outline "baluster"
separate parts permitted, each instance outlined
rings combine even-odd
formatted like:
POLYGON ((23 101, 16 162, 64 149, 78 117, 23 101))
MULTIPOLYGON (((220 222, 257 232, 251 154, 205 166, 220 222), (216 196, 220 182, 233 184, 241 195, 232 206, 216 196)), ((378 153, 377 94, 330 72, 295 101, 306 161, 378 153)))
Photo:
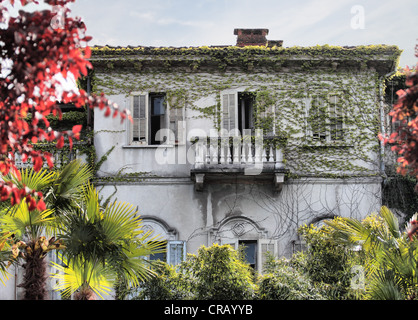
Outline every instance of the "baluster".
POLYGON ((225 150, 224 141, 223 143, 224 139, 223 137, 220 144, 220 160, 219 160, 221 164, 224 164, 225 162, 225 150))
POLYGON ((282 149, 277 148, 276 151, 276 157, 275 168, 283 168, 283 154, 282 149))
POLYGON ((273 146, 271 145, 270 144, 269 158, 269 162, 274 162, 273 146))

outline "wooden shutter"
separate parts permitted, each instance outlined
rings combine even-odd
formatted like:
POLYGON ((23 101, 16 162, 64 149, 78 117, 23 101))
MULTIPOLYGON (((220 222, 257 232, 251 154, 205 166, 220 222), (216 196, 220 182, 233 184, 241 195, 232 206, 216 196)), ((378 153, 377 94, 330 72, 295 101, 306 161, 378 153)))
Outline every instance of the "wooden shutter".
POLYGON ((237 128, 238 117, 237 108, 237 93, 226 93, 222 94, 222 108, 221 113, 222 121, 221 125, 223 129, 227 130, 228 134, 232 130, 237 128))
POLYGON ((146 142, 147 138, 147 95, 143 94, 141 95, 134 95, 132 99, 132 116, 133 120, 131 134, 131 143, 142 143, 146 142))
POLYGON ((169 122, 170 136, 172 132, 173 134, 170 138, 170 143, 174 143, 179 144, 185 143, 184 134, 184 107, 180 105, 173 105, 169 104, 168 106, 169 110, 169 122))
POLYGON ((259 272, 262 273, 264 266, 266 262, 266 254, 267 252, 271 253, 274 257, 277 257, 278 251, 277 241, 272 239, 259 239, 258 242, 257 262, 258 266, 257 267, 259 272))
POLYGON ((326 140, 327 136, 326 119, 326 111, 322 101, 321 101, 319 97, 313 97, 311 101, 309 112, 309 119, 312 136, 313 140, 326 140))
POLYGON ((184 241, 169 241, 167 245, 167 262, 172 265, 177 265, 184 261, 186 257, 186 242, 184 241))
POLYGON ((329 97, 329 106, 330 128, 330 136, 331 140, 342 140, 343 138, 343 110, 340 102, 340 98, 336 95, 334 95, 329 97))

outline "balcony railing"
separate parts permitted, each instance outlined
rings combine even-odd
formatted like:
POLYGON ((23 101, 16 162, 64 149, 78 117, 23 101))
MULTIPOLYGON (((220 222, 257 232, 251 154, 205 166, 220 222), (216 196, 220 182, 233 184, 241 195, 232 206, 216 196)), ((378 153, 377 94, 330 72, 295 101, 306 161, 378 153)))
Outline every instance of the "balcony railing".
POLYGON ((236 137, 196 137, 194 145, 195 155, 195 160, 192 172, 195 182, 195 187, 197 191, 202 191, 205 180, 213 180, 220 181, 222 176, 239 175, 242 177, 251 176, 255 179, 273 180, 276 191, 280 191, 284 181, 285 170, 284 167, 283 147, 279 139, 272 137, 252 136, 236 137))
MULTIPOLYGON (((61 149, 56 149, 54 144, 39 144, 37 147, 42 150, 43 149, 47 150, 52 153, 54 165, 55 168, 59 168, 65 165, 71 161, 75 159, 82 158, 86 157, 82 156, 80 150, 87 145, 85 142, 75 142, 71 150, 67 144, 61 149)), ((16 153, 15 156, 15 164, 17 168, 27 168, 33 166, 32 162, 30 158, 25 162, 23 162, 20 155, 16 153)), ((45 160, 43 167, 46 168, 49 166, 47 164, 45 160)))
POLYGON ((259 139, 250 136, 245 138, 237 137, 199 137, 195 142, 195 161, 194 168, 199 169, 207 167, 211 167, 215 168, 217 164, 220 166, 237 165, 243 167, 257 164, 261 164, 280 169, 284 168, 283 159, 283 150, 275 138, 265 137, 259 139))

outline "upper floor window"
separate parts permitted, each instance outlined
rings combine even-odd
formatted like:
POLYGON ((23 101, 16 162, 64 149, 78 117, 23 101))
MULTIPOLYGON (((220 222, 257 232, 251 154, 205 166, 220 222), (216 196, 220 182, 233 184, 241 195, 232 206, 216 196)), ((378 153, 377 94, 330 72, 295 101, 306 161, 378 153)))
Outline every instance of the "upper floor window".
POLYGON ((226 90, 221 93, 221 129, 223 129, 230 133, 236 132, 242 135, 244 134, 245 130, 251 130, 252 134, 254 134, 254 128, 264 129, 265 134, 269 134, 273 133, 274 121, 270 120, 274 117, 274 106, 271 101, 267 102, 264 95, 258 94, 259 92, 231 90, 226 90), (264 121, 269 117, 269 121, 264 121))
POLYGON ((308 113, 308 124, 311 138, 315 141, 341 141, 344 137, 344 118, 342 104, 340 97, 336 95, 332 95, 325 98, 318 96, 312 98, 308 113))
POLYGON ((133 121, 129 126, 129 144, 150 145, 157 145, 165 143, 174 144, 179 142, 182 134, 183 106, 178 106, 170 105, 167 101, 166 93, 139 93, 131 95, 131 110, 133 121))

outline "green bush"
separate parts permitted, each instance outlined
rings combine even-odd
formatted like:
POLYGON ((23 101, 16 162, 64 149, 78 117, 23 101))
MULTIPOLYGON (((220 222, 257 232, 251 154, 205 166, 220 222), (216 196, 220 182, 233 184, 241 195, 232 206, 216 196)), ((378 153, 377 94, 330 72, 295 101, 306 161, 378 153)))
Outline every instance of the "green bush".
POLYGON ((235 300, 252 299, 254 295, 255 287, 253 272, 250 266, 243 262, 238 252, 228 245, 222 245, 214 244, 210 247, 203 246, 199 248, 197 255, 189 255, 187 260, 180 265, 183 281, 185 281, 196 299, 205 300, 235 300))
MULTIPOLYGON (((360 257, 355 251, 350 250, 346 247, 334 241, 332 237, 331 228, 327 226, 318 228, 312 226, 304 226, 299 228, 299 232, 306 241, 308 249, 303 255, 303 259, 299 259, 299 265, 307 274, 316 287, 321 288, 324 293, 327 297, 327 299, 338 300, 353 299, 353 293, 350 287, 353 274, 351 270, 353 266, 358 264, 360 257)), ((294 260, 298 256, 294 256, 294 260)))
POLYGON ((158 275, 142 283, 140 287, 136 289, 131 289, 121 297, 132 299, 169 300, 183 300, 187 299, 212 300, 235 300, 251 299, 254 297, 255 287, 253 272, 250 266, 243 262, 238 252, 228 245, 221 245, 215 244, 210 247, 201 246, 196 255, 188 254, 186 261, 174 267, 164 262, 160 262, 159 266, 155 270, 158 275))
POLYGON ((323 300, 324 298, 320 291, 314 286, 309 278, 295 266, 293 265, 291 260, 284 259, 274 260, 273 256, 268 256, 265 268, 266 274, 259 276, 257 298, 263 300, 323 300))
POLYGON ((129 293, 130 298, 133 300, 181 300, 188 299, 189 293, 184 287, 180 279, 179 275, 176 271, 175 267, 163 262, 161 262, 155 269, 157 275, 142 283, 140 287, 136 289, 132 289, 129 293))

